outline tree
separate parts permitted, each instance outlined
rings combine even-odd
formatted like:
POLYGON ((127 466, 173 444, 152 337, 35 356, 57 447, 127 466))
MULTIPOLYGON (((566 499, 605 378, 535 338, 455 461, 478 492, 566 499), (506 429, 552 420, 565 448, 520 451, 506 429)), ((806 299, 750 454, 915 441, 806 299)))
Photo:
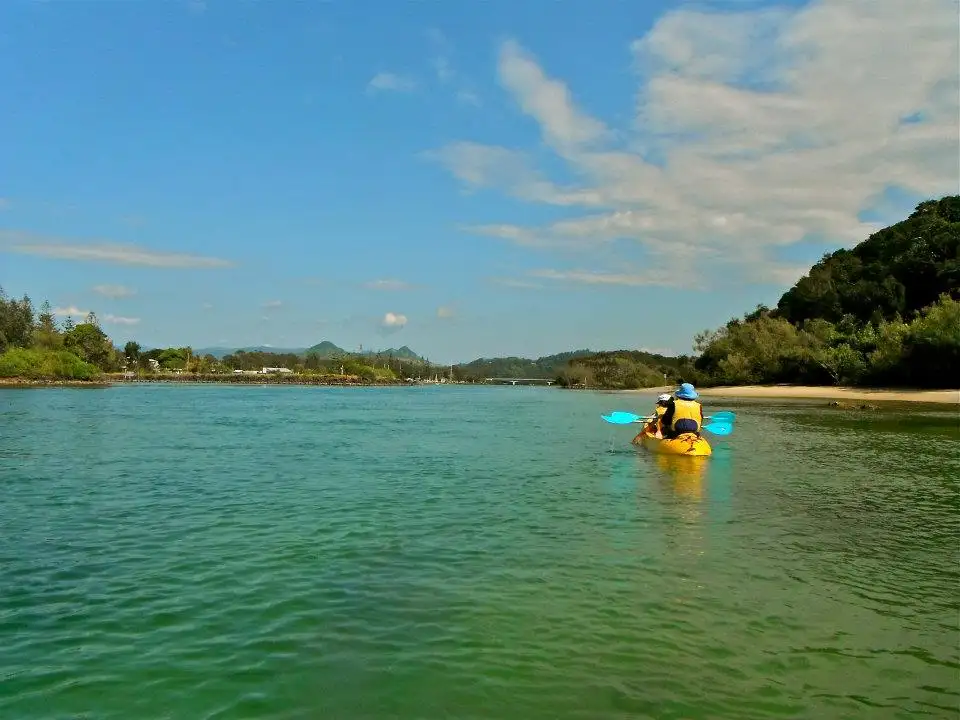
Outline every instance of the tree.
POLYGON ((62 347, 63 339, 57 327, 49 302, 45 300, 38 315, 33 335, 33 344, 39 348, 50 350, 62 347))
POLYGON ((30 344, 34 328, 34 316, 32 304, 30 298, 25 294, 21 300, 9 299, 1 287, 0 290, 0 351, 8 347, 26 347, 30 344))
POLYGON ((139 367, 141 348, 138 342, 132 341, 128 341, 124 347, 123 353, 129 363, 130 363, 135 367, 139 367))
POLYGON ((73 352, 83 360, 103 370, 112 370, 115 366, 115 352, 111 342, 104 332, 96 324, 84 322, 78 325, 64 335, 64 347, 73 352))

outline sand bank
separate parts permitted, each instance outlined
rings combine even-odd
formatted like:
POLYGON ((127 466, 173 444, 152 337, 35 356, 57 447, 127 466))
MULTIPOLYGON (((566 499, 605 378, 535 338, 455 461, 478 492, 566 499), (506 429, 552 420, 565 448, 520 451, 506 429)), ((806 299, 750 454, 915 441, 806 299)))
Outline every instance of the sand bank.
MULTIPOLYGON (((703 388, 697 388, 703 400, 715 397, 754 399, 818 399, 868 401, 914 402, 947 404, 960 404, 960 389, 942 390, 903 390, 818 386, 774 385, 776 386, 738 386, 703 388)), ((662 392, 671 392, 677 389, 673 386, 623 392, 641 392, 646 394, 662 392)))

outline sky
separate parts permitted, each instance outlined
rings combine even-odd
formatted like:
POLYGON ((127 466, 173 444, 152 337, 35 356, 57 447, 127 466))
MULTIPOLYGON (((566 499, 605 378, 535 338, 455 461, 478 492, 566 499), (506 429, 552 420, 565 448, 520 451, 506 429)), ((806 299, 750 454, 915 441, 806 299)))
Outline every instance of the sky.
POLYGON ((922 199, 960 192, 957 3, 953 0, 864 0, 663 2, 504 0, 450 3, 242 0, 141 2, 6 0, 0 6, 0 282, 9 295, 49 301, 61 318, 93 310, 116 345, 303 347, 328 339, 347 349, 409 346, 433 361, 447 363, 504 355, 537 356, 581 348, 691 353, 694 334, 776 300, 825 252, 859 243, 875 230, 904 218, 922 199))

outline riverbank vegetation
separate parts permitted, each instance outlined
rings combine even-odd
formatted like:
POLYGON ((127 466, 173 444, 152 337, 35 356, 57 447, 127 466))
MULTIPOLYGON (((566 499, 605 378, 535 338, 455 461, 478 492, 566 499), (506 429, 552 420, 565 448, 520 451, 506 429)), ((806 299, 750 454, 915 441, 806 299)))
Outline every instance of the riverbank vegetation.
POLYGON ((195 354, 190 346, 144 349, 135 341, 127 342, 123 348, 116 347, 101 327, 95 313, 88 314, 83 322, 75 324, 70 316, 59 324, 47 302, 36 314, 29 296, 10 299, 0 287, 0 379, 18 379, 29 385, 45 381, 58 385, 65 381, 92 382, 133 380, 206 381, 248 383, 302 382, 308 384, 393 384, 415 379, 450 379, 450 371, 411 353, 348 353, 330 343, 314 346, 303 354, 237 351, 219 359, 211 354, 195 354))

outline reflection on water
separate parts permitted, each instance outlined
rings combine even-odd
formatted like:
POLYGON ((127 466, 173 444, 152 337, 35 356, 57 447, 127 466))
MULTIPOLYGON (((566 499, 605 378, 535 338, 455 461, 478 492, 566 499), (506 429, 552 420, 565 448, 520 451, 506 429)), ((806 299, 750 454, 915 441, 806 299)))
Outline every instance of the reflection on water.
POLYGON ((657 478, 663 488, 671 491, 679 498, 690 501, 697 502, 701 501, 704 496, 708 463, 711 457, 692 457, 657 454, 653 458, 659 472, 657 478))

